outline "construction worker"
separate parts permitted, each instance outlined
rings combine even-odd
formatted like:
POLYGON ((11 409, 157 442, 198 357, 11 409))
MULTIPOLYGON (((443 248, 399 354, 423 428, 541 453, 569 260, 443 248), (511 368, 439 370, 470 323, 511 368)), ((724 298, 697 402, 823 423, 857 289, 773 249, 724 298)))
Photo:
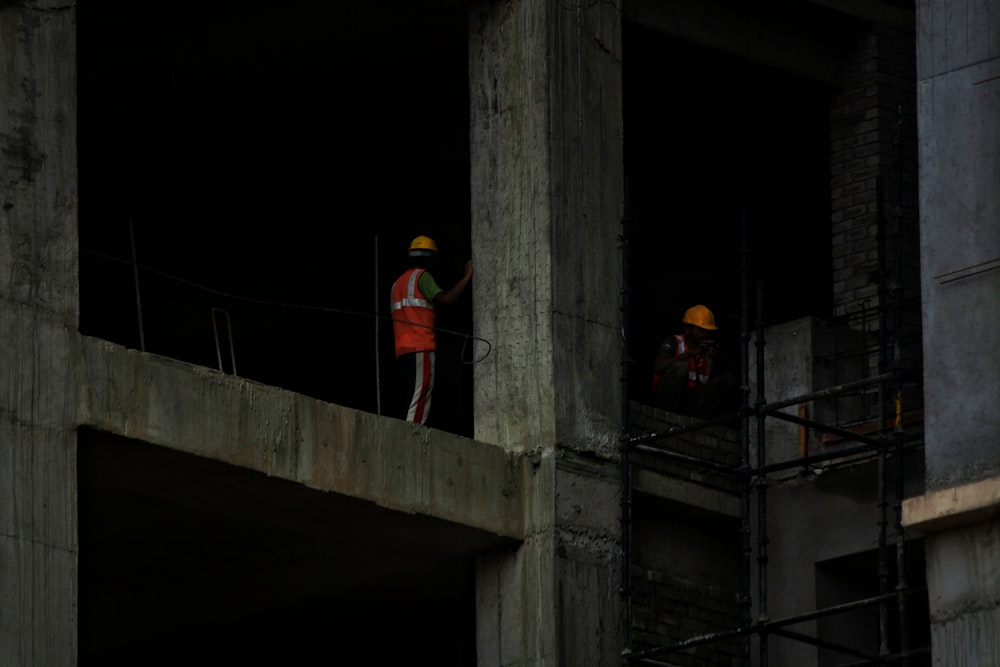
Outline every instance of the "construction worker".
POLYGON ((466 263, 464 275, 454 286, 443 291, 427 269, 438 258, 438 250, 434 240, 426 236, 418 236, 412 240, 408 250, 411 266, 393 284, 391 295, 391 308, 395 340, 395 353, 402 373, 405 411, 404 419, 414 423, 425 424, 430 414, 431 398, 434 382, 436 339, 434 327, 437 307, 450 305, 463 293, 472 276, 472 260, 466 263))
POLYGON ((727 409, 734 407, 738 386, 735 377, 713 335, 718 330, 712 310, 699 304, 688 309, 682 319, 684 333, 668 337, 661 345, 653 365, 652 403, 656 407, 678 414, 682 414, 704 419, 720 415, 727 409))

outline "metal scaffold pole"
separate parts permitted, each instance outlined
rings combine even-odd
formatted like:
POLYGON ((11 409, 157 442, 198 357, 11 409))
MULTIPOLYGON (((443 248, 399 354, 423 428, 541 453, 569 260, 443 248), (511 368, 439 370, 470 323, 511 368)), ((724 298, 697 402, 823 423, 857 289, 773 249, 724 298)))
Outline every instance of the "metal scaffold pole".
MULTIPOLYGON (((757 392, 756 404, 757 450, 757 467, 754 483, 756 489, 758 504, 758 596, 758 623, 762 625, 768 622, 767 587, 767 548, 768 542, 766 512, 767 486, 766 469, 766 438, 765 434, 766 416, 762 410, 765 404, 765 379, 763 297, 763 284, 757 283, 756 301, 757 323, 756 360, 757 392)), ((759 652, 759 667, 768 667, 768 635, 766 631, 761 631, 758 636, 759 652)))
POLYGON ((623 284, 621 292, 621 324, 622 330, 621 375, 621 441, 620 445, 621 489, 620 507, 621 543, 621 569, 620 592, 623 606, 622 633, 624 647, 623 654, 627 654, 631 648, 631 589, 630 584, 631 496, 630 465, 630 394, 629 390, 631 361, 629 348, 630 344, 630 299, 631 295, 630 276, 630 225, 631 221, 629 183, 626 178, 624 215, 622 221, 621 245, 623 284))
MULTIPOLYGON (((740 324, 741 340, 741 400, 740 409, 743 416, 740 421, 741 427, 741 452, 740 471, 742 475, 741 499, 742 585, 740 604, 741 610, 741 629, 749 629, 752 623, 751 569, 752 549, 752 533, 750 523, 751 490, 753 477, 750 461, 749 412, 749 346, 750 340, 749 317, 749 254, 747 214, 744 209, 742 220, 741 243, 741 320, 740 324)), ((743 637, 742 656, 744 667, 750 667, 752 652, 752 638, 749 633, 743 637)))

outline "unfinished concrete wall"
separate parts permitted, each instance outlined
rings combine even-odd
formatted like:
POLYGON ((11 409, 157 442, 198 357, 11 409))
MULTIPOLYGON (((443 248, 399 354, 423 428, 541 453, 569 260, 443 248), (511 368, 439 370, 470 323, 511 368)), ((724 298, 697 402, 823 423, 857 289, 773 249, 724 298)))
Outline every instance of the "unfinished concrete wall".
POLYGON ((475 368, 476 438, 531 455, 536 464, 525 486, 530 489, 525 544, 518 552, 479 563, 480 637, 499 636, 502 641, 480 641, 480 665, 535 664, 602 665, 620 650, 618 583, 618 477, 615 463, 620 425, 618 370, 620 362, 619 310, 620 256, 616 243, 623 202, 620 34, 620 7, 615 3, 526 1, 522 2, 477 2, 470 9, 470 59, 472 242, 476 265, 474 331, 492 342, 492 355, 475 368), (597 458, 584 460, 576 452, 597 453, 597 458))
POLYGON ((75 444, 72 364, 68 363, 78 322, 76 227, 77 208, 76 167, 75 26, 73 7, 42 2, 0 5, 0 159, 0 369, 0 578, 0 665, 77 665, 76 580, 78 542, 75 507, 75 444))
POLYGON ((1000 30, 1000 3, 993 1, 957 6, 944 0, 924 0, 917 4, 918 97, 920 148, 921 289, 923 302, 924 366, 928 495, 907 500, 903 518, 912 530, 925 532, 934 660, 936 665, 1000 664, 1000 649, 994 629, 1000 625, 1000 580, 996 513, 1000 505, 1000 413, 995 409, 1000 390, 1000 300, 1000 133, 996 130, 1000 109, 1000 30))

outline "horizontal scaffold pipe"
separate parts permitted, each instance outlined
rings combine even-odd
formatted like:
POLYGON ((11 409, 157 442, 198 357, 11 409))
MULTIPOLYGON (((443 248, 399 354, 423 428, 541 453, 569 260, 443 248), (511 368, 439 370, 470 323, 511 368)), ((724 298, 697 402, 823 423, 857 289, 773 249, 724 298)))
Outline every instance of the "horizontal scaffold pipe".
POLYGON ((791 406, 817 399, 831 397, 891 381, 898 378, 896 373, 890 372, 871 377, 866 379, 850 382, 794 397, 766 404, 760 407, 760 411, 766 414, 791 406))
MULTIPOLYGON (((840 449, 819 454, 800 457, 763 466, 758 472, 769 473, 793 468, 797 468, 836 459, 843 459, 884 449, 888 449, 896 447, 888 440, 883 443, 866 444, 853 447, 840 449)), ((920 441, 920 437, 910 438, 911 444, 920 441)))
POLYGON ((728 424, 738 419, 754 414, 752 408, 709 419, 694 422, 684 426, 674 426, 665 430, 628 438, 625 444, 634 445, 648 443, 668 438, 685 433, 700 430, 709 427, 724 424, 728 424))
POLYGON ((716 642, 735 638, 746 635, 768 633, 784 627, 890 601, 896 599, 900 594, 909 595, 926 590, 923 586, 880 595, 812 611, 802 614, 772 621, 763 621, 747 627, 716 633, 697 636, 669 646, 656 647, 633 653, 630 657, 631 661, 641 660, 658 655, 682 651, 716 642))
POLYGON ((673 459, 719 472, 739 477, 744 476, 744 472, 737 468, 708 460, 690 456, 667 450, 655 447, 641 445, 632 447, 632 451, 642 452, 673 459))
POLYGON ((844 440, 859 442, 876 447, 884 445, 886 439, 882 438, 875 438, 852 432, 852 431, 788 413, 776 412, 772 412, 769 416, 786 421, 842 437, 844 440))
POLYGON ((819 648, 824 648, 855 657, 860 658, 866 662, 862 664, 874 664, 882 660, 882 656, 863 651, 835 642, 824 640, 784 628, 777 628, 770 631, 772 634, 803 643, 813 645, 819 648))

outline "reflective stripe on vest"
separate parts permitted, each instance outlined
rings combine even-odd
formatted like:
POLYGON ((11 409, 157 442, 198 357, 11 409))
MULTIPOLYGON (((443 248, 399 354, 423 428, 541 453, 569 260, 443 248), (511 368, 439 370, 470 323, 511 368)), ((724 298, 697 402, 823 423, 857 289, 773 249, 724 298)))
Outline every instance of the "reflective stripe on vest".
MULTIPOLYGON (((703 385, 707 384, 711 373, 711 359, 706 355, 691 356, 686 360, 688 367, 688 382, 687 384, 690 389, 700 389, 703 385)), ((685 353, 687 349, 685 336, 681 335, 675 335, 675 339, 677 343, 677 347, 675 355, 679 356, 685 353)))

